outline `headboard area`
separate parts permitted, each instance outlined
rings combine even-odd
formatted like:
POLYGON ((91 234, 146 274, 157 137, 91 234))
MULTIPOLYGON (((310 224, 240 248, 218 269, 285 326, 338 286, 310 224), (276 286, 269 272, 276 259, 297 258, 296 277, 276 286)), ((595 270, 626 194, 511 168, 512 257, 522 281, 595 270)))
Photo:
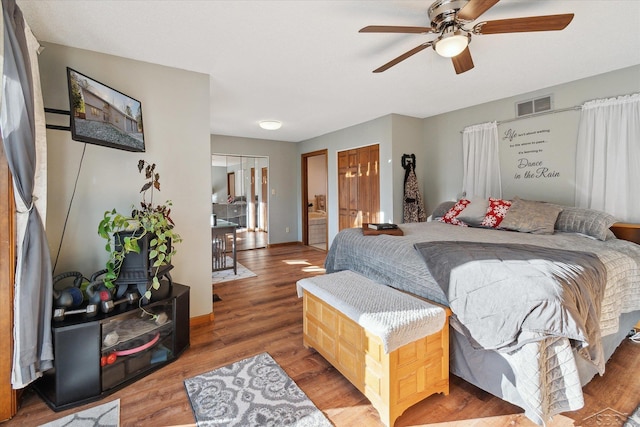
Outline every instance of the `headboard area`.
POLYGON ((614 223, 610 228, 617 238, 629 241, 640 244, 640 224, 626 223, 614 223))

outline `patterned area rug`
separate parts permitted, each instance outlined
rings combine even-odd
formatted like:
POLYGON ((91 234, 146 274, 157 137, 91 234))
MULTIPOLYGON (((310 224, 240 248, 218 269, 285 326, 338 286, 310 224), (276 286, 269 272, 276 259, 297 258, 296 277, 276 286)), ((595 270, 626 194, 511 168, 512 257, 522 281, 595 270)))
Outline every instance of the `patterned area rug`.
POLYGON ((38 427, 84 427, 88 426, 101 427, 120 427, 120 400, 119 399, 85 410, 75 413, 51 422, 44 424, 38 427))
POLYGON ((260 354, 185 380, 184 383, 198 426, 240 426, 245 427, 264 426, 323 427, 332 425, 318 408, 310 401, 306 395, 282 369, 268 353, 260 354))
MULTIPOLYGON (((236 280, 252 277, 256 277, 257 275, 239 263, 237 263, 237 274, 234 275, 233 269, 224 270, 220 271, 216 271, 212 273, 212 284, 218 283, 236 280)), ((233 265, 233 261, 231 257, 226 257, 226 265, 233 265)))

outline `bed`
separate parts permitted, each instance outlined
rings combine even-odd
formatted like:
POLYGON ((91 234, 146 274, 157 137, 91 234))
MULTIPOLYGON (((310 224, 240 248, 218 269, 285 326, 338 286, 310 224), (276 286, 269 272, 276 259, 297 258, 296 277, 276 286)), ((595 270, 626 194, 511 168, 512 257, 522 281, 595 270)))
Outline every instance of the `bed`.
POLYGON ((327 218, 325 196, 323 195, 315 195, 313 202, 308 203, 311 207, 308 213, 308 229, 309 231, 308 235, 309 245, 326 245, 327 233, 327 218))
MULTIPOLYGON (((336 235, 325 260, 326 273, 344 270, 352 270, 378 282, 451 307, 453 313, 451 330, 450 368, 452 373, 490 393, 523 408, 527 417, 538 424, 543 424, 555 414, 579 409, 584 405, 582 387, 596 375, 605 373, 605 363, 640 318, 640 245, 616 238, 608 229, 615 220, 609 215, 589 210, 538 203, 515 198, 512 212, 515 219, 523 213, 524 223, 531 222, 532 208, 555 211, 545 218, 547 232, 528 226, 507 230, 488 225, 480 226, 479 220, 449 218, 451 223, 436 221, 400 225, 404 236, 364 236, 361 229, 346 229, 336 235), (560 287, 559 300, 537 303, 535 292, 525 292, 528 296, 521 298, 514 289, 537 290, 538 281, 544 287, 560 287), (520 305, 520 313, 505 308, 520 305), (533 299, 533 305, 519 304, 529 298, 533 299), (485 321, 488 312, 500 315, 485 321), (530 269, 536 270, 532 280, 530 269), (525 205, 528 210, 516 209, 525 205)), ((434 217, 443 218, 455 208, 449 204, 434 213, 434 217)), ((510 214, 502 217, 505 227, 510 214)), ((483 213, 488 209, 476 201, 483 213)))

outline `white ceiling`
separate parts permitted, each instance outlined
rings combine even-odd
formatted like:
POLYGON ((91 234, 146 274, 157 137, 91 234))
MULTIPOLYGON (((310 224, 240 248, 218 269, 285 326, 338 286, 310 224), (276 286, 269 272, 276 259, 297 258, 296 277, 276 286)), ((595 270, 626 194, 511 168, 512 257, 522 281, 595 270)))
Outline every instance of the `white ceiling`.
POLYGON ((374 69, 435 36, 408 34, 362 34, 357 31, 367 25, 405 25, 428 26, 427 10, 431 1, 310 1, 263 1, 39 0, 16 0, 38 40, 209 74, 210 78, 211 107, 210 128, 212 134, 237 136, 297 142, 393 113, 422 118, 590 76, 640 63, 640 1, 586 0, 503 0, 475 21, 575 12, 575 18, 564 31, 474 36, 470 47, 475 65, 473 70, 456 76, 450 60, 440 57, 431 49, 426 49, 383 73, 373 74, 374 69), (283 121, 283 127, 277 131, 261 130, 257 123, 265 118, 283 121))

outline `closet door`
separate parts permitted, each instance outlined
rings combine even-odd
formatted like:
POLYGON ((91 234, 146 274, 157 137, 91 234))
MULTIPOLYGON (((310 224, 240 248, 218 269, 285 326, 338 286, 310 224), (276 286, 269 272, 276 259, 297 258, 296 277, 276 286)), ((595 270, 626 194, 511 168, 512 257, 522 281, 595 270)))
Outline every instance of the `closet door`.
POLYGON ((357 168, 357 150, 349 150, 338 153, 338 169, 339 229, 350 228, 356 226, 357 214, 357 195, 358 191, 357 168))
POLYGON ((368 187, 368 220, 362 222, 367 222, 376 223, 381 221, 379 213, 380 209, 380 194, 379 171, 379 145, 374 145, 369 147, 369 152, 368 156, 369 160, 367 167, 368 187))
POLYGON ((378 173, 379 155, 379 145, 375 145, 349 150, 338 153, 339 229, 359 227, 365 222, 376 222, 379 216, 379 177, 378 173))

